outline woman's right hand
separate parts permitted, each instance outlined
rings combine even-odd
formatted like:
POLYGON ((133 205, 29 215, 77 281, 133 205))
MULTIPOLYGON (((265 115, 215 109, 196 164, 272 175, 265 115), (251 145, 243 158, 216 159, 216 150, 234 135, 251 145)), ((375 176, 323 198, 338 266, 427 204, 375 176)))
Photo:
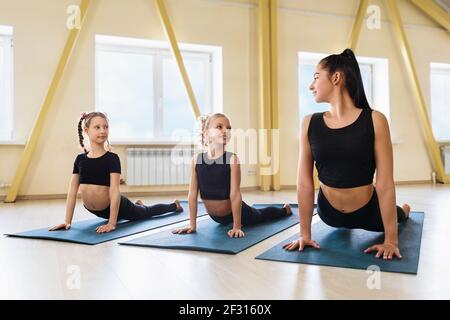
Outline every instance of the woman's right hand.
POLYGON ((50 231, 62 230, 63 229, 67 230, 71 228, 71 224, 66 223, 62 223, 62 224, 57 225, 48 229, 50 231))
POLYGON ((196 231, 196 229, 191 227, 186 227, 184 228, 176 229, 171 232, 174 234, 188 234, 195 233, 196 231))
POLYGON ((283 244, 283 248, 289 251, 295 251, 293 250, 303 251, 305 247, 310 246, 317 249, 320 249, 320 245, 315 241, 311 239, 307 239, 300 237, 300 238, 284 245, 283 244))

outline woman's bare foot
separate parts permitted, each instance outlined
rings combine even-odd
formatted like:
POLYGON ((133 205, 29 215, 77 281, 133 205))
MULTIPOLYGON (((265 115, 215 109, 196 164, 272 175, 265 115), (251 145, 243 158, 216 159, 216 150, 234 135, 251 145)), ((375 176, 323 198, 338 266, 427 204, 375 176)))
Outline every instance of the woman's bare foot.
POLYGON ((286 209, 286 216, 288 216, 292 215, 292 210, 290 204, 286 204, 282 207, 286 209))
POLYGON ((409 216, 411 209, 409 205, 407 204, 403 204, 402 207, 405 214, 407 220, 409 217, 409 216))
POLYGON ((145 205, 144 204, 142 201, 143 200, 137 199, 139 200, 136 200, 135 204, 141 205, 145 205))
POLYGON ((182 212, 183 210, 183 209, 179 201, 180 200, 175 200, 174 202, 176 205, 176 212, 182 212))

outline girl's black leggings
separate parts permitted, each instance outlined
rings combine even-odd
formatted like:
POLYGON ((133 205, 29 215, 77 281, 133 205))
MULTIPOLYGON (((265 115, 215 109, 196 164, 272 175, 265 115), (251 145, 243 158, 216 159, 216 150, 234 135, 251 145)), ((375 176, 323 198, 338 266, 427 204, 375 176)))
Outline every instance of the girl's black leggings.
MULTIPOLYGON (((244 202, 242 202, 241 213, 241 224, 244 226, 248 226, 255 225, 260 223, 274 220, 287 215, 286 208, 273 207, 269 207, 258 209, 251 207, 244 202)), ((233 220, 232 212, 228 215, 224 216, 218 216, 210 215, 213 220, 221 224, 228 224, 232 222, 233 220)))
MULTIPOLYGON (((127 198, 121 194, 120 203, 118 216, 118 220, 121 219, 133 221, 139 220, 148 219, 154 216, 176 211, 176 203, 168 204, 156 204, 152 206, 140 205, 136 204, 132 202, 127 198)), ((88 210, 89 211, 97 216, 105 219, 109 219, 110 213, 110 207, 100 211, 88 210)))

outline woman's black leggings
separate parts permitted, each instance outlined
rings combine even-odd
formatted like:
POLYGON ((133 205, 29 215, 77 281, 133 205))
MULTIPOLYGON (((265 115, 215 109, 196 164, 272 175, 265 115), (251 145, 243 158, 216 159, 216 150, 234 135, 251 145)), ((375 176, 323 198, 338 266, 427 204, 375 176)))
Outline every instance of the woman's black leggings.
MULTIPOLYGON (((140 205, 136 204, 132 202, 127 198, 121 194, 120 203, 118 216, 118 220, 121 219, 133 221, 139 220, 148 219, 154 216, 176 211, 176 203, 168 204, 156 204, 152 206, 140 205)), ((110 207, 100 211, 95 211, 86 209, 97 216, 105 219, 109 219, 110 213, 110 207)))
MULTIPOLYGON (((369 231, 384 232, 384 228, 376 190, 374 189, 372 197, 366 205, 356 211, 349 213, 343 213, 332 207, 324 195, 321 189, 319 190, 317 201, 317 208, 318 214, 322 220, 324 222, 328 225, 334 227, 341 227, 353 229, 364 229, 369 231)), ((404 222, 407 218, 405 213, 401 207, 397 206, 397 222, 404 222)))
MULTIPOLYGON (((265 222, 274 220, 287 215, 286 208, 273 207, 269 207, 258 209, 251 207, 244 202, 242 202, 241 211, 241 224, 244 226, 250 226, 265 222)), ((223 216, 218 216, 210 215, 213 220, 221 224, 228 224, 233 222, 233 217, 231 212, 229 215, 223 216)))

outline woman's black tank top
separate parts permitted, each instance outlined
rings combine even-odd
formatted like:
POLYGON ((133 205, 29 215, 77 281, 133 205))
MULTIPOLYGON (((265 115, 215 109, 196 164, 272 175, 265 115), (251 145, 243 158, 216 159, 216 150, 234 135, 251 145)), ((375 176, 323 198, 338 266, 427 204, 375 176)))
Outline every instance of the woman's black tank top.
POLYGON ((372 109, 363 109, 356 121, 345 127, 334 129, 330 128, 326 125, 323 117, 324 113, 314 113, 311 118, 308 130, 308 138, 318 173, 318 177, 321 182, 328 186, 336 188, 352 188, 370 184, 373 182, 373 177, 376 166, 374 154, 374 141, 375 137, 372 119, 372 109))

